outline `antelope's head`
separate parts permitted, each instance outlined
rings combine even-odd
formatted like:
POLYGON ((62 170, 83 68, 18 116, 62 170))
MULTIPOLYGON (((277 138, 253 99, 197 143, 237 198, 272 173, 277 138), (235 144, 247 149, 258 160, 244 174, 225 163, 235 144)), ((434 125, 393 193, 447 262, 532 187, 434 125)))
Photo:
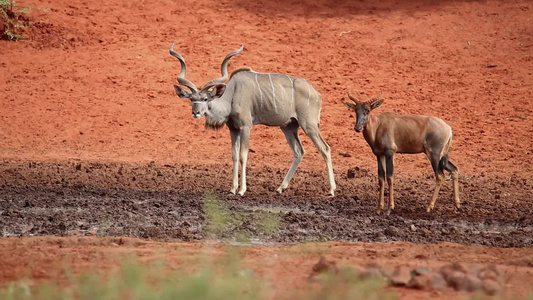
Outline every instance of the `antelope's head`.
POLYGON ((203 88, 199 90, 196 87, 193 83, 185 78, 186 74, 186 63, 182 56, 173 50, 175 42, 173 42, 170 48, 170 54, 178 59, 181 65, 181 70, 177 78, 179 85, 174 85, 175 93, 181 98, 186 98, 191 100, 192 106, 192 116, 195 118, 201 118, 208 111, 211 101, 222 96, 226 87, 225 83, 228 78, 227 66, 230 58, 242 52, 244 48, 243 44, 240 49, 231 52, 227 55, 222 63, 221 68, 222 77, 212 80, 205 84, 203 88), (189 90, 185 89, 183 86, 187 87, 189 90))
POLYGON ((380 96, 372 98, 370 100, 363 102, 360 101, 355 98, 348 92, 348 97, 354 102, 343 101, 343 104, 347 107, 354 110, 356 114, 356 123, 353 129, 357 132, 361 132, 368 120, 368 116, 372 110, 380 106, 384 101, 380 96))

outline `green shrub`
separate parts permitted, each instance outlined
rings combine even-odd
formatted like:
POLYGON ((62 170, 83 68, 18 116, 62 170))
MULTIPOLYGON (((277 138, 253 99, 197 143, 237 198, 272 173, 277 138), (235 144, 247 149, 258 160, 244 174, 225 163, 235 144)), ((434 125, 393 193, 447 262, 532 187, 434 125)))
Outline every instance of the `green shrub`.
POLYGON ((30 9, 29 7, 18 8, 14 0, 0 0, 0 35, 1 39, 5 39, 15 41, 22 39, 21 29, 25 28, 29 26, 29 18, 22 15, 29 13, 30 9))

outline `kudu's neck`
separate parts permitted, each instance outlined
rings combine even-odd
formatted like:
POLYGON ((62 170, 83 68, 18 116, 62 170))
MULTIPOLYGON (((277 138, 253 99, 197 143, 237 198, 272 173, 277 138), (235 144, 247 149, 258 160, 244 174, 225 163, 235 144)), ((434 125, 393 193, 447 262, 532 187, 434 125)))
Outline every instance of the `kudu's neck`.
POLYGON ((228 120, 231 113, 232 102, 233 96, 233 84, 228 83, 226 90, 223 95, 219 98, 214 100, 209 103, 208 111, 206 112, 205 119, 205 127, 212 129, 218 129, 224 125, 228 120))

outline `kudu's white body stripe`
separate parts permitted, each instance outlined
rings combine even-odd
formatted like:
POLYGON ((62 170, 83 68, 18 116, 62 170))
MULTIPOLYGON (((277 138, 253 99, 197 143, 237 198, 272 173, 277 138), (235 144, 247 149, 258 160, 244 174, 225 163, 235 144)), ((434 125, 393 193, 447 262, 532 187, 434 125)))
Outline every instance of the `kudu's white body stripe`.
POLYGON ((307 80, 304 81, 306 82, 308 89, 308 97, 307 106, 309 106, 310 102, 310 88, 309 84, 307 80))
POLYGON ((291 83, 291 107, 292 107, 294 100, 294 83, 292 79, 289 75, 285 75, 289 80, 291 83))
POLYGON ((271 74, 267 74, 269 78, 271 85, 272 89, 273 101, 274 106, 274 110, 277 112, 277 108, 275 96, 275 91, 273 83, 271 76, 271 74))
POLYGON ((251 71, 254 73, 255 73, 255 80, 259 90, 260 94, 260 99, 261 105, 262 107, 263 99, 263 94, 261 88, 259 84, 257 76, 259 74, 255 72, 251 71))

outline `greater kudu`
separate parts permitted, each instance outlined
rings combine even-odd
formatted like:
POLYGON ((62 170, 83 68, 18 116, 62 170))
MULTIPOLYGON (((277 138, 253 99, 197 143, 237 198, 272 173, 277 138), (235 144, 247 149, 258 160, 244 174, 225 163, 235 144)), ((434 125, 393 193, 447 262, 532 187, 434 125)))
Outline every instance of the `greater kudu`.
POLYGON ((222 62, 221 69, 222 77, 209 81, 199 91, 194 84, 185 78, 186 72, 186 63, 182 56, 173 50, 175 42, 170 46, 170 54, 178 59, 181 64, 181 70, 177 78, 179 84, 188 87, 190 92, 178 85, 174 85, 175 91, 180 98, 187 98, 191 100, 193 118, 200 118, 205 115, 205 127, 211 129, 219 129, 226 124, 230 131, 232 144, 233 172, 233 182, 231 193, 235 194, 238 188, 238 180, 239 160, 241 164, 241 183, 239 195, 243 195, 246 190, 246 168, 249 146, 250 132, 253 125, 260 124, 271 126, 280 126, 293 153, 293 161, 284 179, 277 191, 281 193, 286 189, 305 153, 298 136, 298 130, 300 126, 313 142, 322 155, 326 163, 330 184, 330 195, 334 195, 336 187, 332 164, 330 147, 322 137, 319 130, 321 103, 322 99, 320 93, 309 84, 307 80, 283 74, 254 72, 249 68, 241 68, 233 71, 226 85, 228 77, 227 65, 230 58, 242 52, 244 47, 229 53, 222 62))
POLYGON ((399 115, 393 112, 385 112, 377 116, 369 115, 371 111, 381 105, 384 101, 381 97, 373 98, 366 102, 362 102, 356 99, 348 93, 349 97, 354 103, 342 101, 347 107, 354 110, 356 115, 356 123, 353 129, 357 132, 361 132, 377 158, 379 183, 380 190, 379 203, 377 212, 380 213, 384 207, 384 201, 385 175, 386 175, 389 187, 389 211, 394 209, 393 186, 393 179, 394 157, 396 153, 425 153, 430 161, 436 177, 436 187, 432 198, 427 208, 427 213, 433 209, 440 189, 443 182, 444 170, 450 171, 453 181, 455 205, 460 208, 458 177, 458 169, 448 159, 452 141, 452 128, 439 118, 417 115, 399 115))

